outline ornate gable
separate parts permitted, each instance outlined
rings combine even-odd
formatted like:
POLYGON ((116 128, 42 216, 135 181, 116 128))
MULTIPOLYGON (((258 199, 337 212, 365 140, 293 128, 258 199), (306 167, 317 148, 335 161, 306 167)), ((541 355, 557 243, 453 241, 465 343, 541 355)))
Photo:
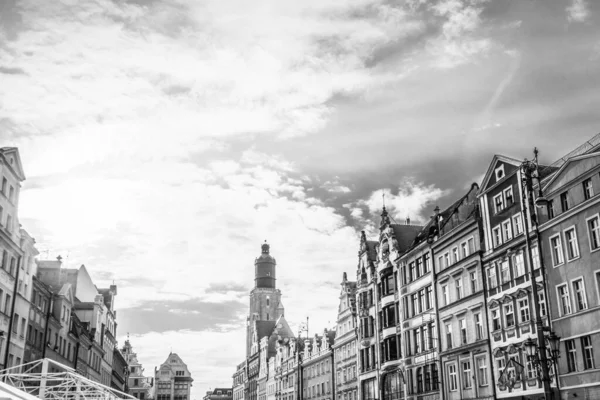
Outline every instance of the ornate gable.
POLYGON ((481 193, 485 192, 497 183, 513 173, 519 168, 521 161, 513 158, 500 155, 494 155, 481 184, 481 193))

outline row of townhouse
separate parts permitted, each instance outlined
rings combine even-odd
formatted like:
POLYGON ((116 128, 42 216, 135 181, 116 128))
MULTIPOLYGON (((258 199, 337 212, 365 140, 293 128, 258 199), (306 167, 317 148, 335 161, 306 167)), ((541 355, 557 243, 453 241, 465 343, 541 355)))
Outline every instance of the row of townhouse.
POLYGON ((473 183, 465 194, 444 211, 436 207, 430 221, 423 225, 393 223, 384 206, 377 240, 369 240, 362 232, 358 256, 356 282, 349 282, 344 272, 333 351, 336 370, 336 395, 338 400, 455 399, 544 399, 541 365, 527 353, 528 341, 538 342, 538 314, 541 322, 540 338, 552 331, 561 338, 559 345, 560 357, 549 365, 549 390, 555 398, 600 398, 600 296, 600 134, 574 151, 551 165, 537 165, 537 155, 531 163, 504 156, 494 156, 480 185, 473 183))
POLYGON ((18 214, 20 193, 25 176, 18 149, 13 147, 1 147, 0 152, 0 284, 0 370, 15 368, 28 363, 47 358, 74 369, 81 375, 95 381, 122 391, 127 391, 128 361, 117 347, 116 336, 117 325, 114 304, 117 289, 115 285, 98 289, 94 284, 85 266, 75 269, 63 268, 60 256, 55 260, 35 260, 38 255, 35 240, 20 226, 18 214))
POLYGON ((365 231, 361 233, 355 282, 343 275, 335 330, 308 340, 293 335, 283 316, 280 291, 275 289, 275 260, 268 255, 268 245, 263 245, 263 255, 256 259, 257 286, 252 290, 248 323, 248 355, 233 376, 233 400, 327 400, 542 399, 547 391, 555 398, 600 398, 600 330, 600 231, 600 134, 550 166, 537 164, 537 154, 532 162, 494 155, 481 184, 472 183, 461 197, 445 209, 434 208, 432 218, 423 225, 393 223, 384 206, 376 240, 368 240, 365 231), (551 331, 560 337, 559 356, 549 367, 547 385, 542 381, 543 372, 535 357, 528 355, 528 344, 545 340, 551 331))

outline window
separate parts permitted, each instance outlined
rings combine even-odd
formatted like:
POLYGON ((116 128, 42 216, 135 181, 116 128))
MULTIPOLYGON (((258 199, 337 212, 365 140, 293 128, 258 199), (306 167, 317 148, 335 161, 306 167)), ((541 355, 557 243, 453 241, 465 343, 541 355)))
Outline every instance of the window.
POLYGON ((576 353, 576 349, 575 340, 571 339, 572 340, 566 340, 565 343, 566 350, 567 364, 568 372, 573 372, 577 371, 577 367, 576 362, 577 358, 576 353))
POLYGON ((462 380, 463 388, 465 389, 469 389, 472 387, 471 370, 471 362, 469 361, 463 361, 462 364, 462 380))
POLYGON ((564 212, 568 211, 569 207, 569 205, 568 192, 565 192, 560 195, 561 208, 562 212, 564 212))
POLYGON ((441 287, 442 291, 443 305, 447 305, 450 303, 449 298, 448 288, 446 284, 441 287))
POLYGON ((504 310, 505 322, 507 327, 511 327, 515 325, 514 311, 514 307, 512 303, 508 303, 510 304, 504 304, 504 310))
POLYGON ((458 277, 455 281, 456 289, 456 296, 457 300, 460 300, 463 296, 463 292, 462 277, 458 277))
POLYGON ((554 200, 549 200, 547 206, 548 218, 551 219, 555 217, 554 200))
POLYGON ((462 244, 461 242, 461 252, 462 258, 466 258, 469 254, 468 244, 467 242, 463 242, 462 244))
POLYGON ((503 195, 501 194, 497 194, 499 195, 494 196, 493 200, 494 200, 495 213, 499 213, 504 208, 504 204, 503 195))
POLYGON ((591 250, 597 250, 600 246, 600 224, 599 217, 595 216, 587 221, 588 225, 588 233, 590 244, 591 250))
POLYGON ((487 386, 488 384, 487 363, 487 361, 485 356, 481 356, 481 357, 476 358, 478 373, 478 380, 479 386, 487 386))
POLYGON ((426 273, 430 272, 431 268, 431 262, 429 253, 425 253, 423 257, 424 273, 426 273))
POLYGON ((469 274, 470 279, 471 291, 472 294, 476 293, 478 290, 477 272, 475 271, 471 271, 469 274))
POLYGON ((554 266, 558 266, 564 263, 563 251, 562 246, 560 235, 556 235, 550 238, 550 245, 553 263, 554 266))
POLYGON ((591 338, 592 337, 588 335, 581 337, 581 344, 583 355, 584 369, 594 369, 594 359, 593 348, 591 338))
POLYGON ((492 310, 492 322, 493 330, 495 331, 501 329, 500 317, 500 313, 498 309, 494 310, 492 310))
POLYGON ((11 300, 11 296, 8 294, 6 294, 6 297, 4 307, 4 312, 6 315, 10 315, 11 300))
POLYGON ((576 311, 579 311, 587 309, 587 301, 585 292, 585 288, 584 284, 583 279, 579 279, 572 282, 574 297, 575 299, 576 311))
POLYGON ((539 307, 540 313, 540 317, 545 317, 547 314, 546 304, 544 291, 539 291, 538 293, 539 307))
POLYGON ((270 298, 267 297, 266 299, 266 303, 267 307, 270 306, 270 298))
POLYGON ((567 285, 563 283, 563 285, 557 287, 558 299, 559 309, 562 315, 566 315, 571 313, 571 306, 569 292, 567 285))
POLYGON ((488 281, 488 289, 493 289, 493 288, 497 287, 497 282, 496 269, 493 265, 487 269, 488 281))
POLYGON ((518 300, 520 323, 530 322, 530 313, 529 309, 528 298, 525 298, 518 300))
POLYGON ((532 246, 531 251, 533 263, 533 269, 535 270, 540 268, 540 262, 539 253, 537 245, 536 246, 532 246))
POLYGON ((513 216, 513 221, 514 235, 516 236, 522 233, 523 233, 523 225, 522 218, 521 214, 516 214, 518 215, 513 216))
POLYGON ((459 261, 459 254, 458 247, 454 247, 452 250, 452 262, 455 263, 459 261))
POLYGON ((495 169, 495 173, 496 181, 497 181, 504 177, 504 165, 502 164, 497 168, 495 169))
POLYGON ((452 347, 452 328, 451 323, 446 323, 445 326, 446 339, 447 349, 451 349, 452 347))
POLYGON ((454 364, 449 364, 448 367, 448 373, 449 381, 450 391, 456 391, 458 387, 456 365, 454 364))
POLYGON ((503 241, 506 242, 512 239, 512 232, 511 221, 507 220, 501 223, 502 227, 503 241))
POLYGON ((12 217, 11 215, 7 215, 6 229, 10 232, 12 231, 12 217))
POLYGON ((6 190, 8 183, 7 179, 4 177, 3 176, 2 183, 1 191, 6 197, 6 190))
POLYGON ((476 335, 476 339, 479 340, 483 339, 484 335, 483 324, 481 313, 475 313, 474 316, 475 329, 476 335))
POLYGON ((579 250, 576 232, 574 226, 564 231, 566 243, 567 252, 567 256, 568 260, 572 260, 579 257, 579 250))
POLYGON ((493 234, 494 246, 497 247, 501 245, 502 243, 502 237, 500 227, 495 227, 493 230, 493 234))
POLYGON ((504 190, 504 194, 505 204, 507 208, 511 206, 514 202, 512 186, 510 186, 504 190))
POLYGON ((447 251, 444 255, 444 264, 446 267, 450 265, 450 256, 448 252, 447 251))
POLYGON ((415 264, 416 263, 412 262, 409 264, 410 274, 410 281, 412 281, 416 279, 417 278, 415 268, 415 264))
POLYGON ((589 179, 584 180, 582 184, 583 185, 584 199, 586 200, 590 199, 594 195, 592 183, 591 178, 587 178, 589 179))
POLYGON ((501 273, 502 283, 504 284, 505 283, 510 282, 511 278, 510 273, 510 266, 507 258, 500 263, 501 273))
POLYGON ((466 321, 464 318, 459 320, 459 324, 461 340, 461 344, 467 344, 467 326, 466 321))
POLYGON ((513 257, 513 261, 515 273, 515 276, 518 277, 525 275, 525 271, 524 258, 522 251, 513 257))

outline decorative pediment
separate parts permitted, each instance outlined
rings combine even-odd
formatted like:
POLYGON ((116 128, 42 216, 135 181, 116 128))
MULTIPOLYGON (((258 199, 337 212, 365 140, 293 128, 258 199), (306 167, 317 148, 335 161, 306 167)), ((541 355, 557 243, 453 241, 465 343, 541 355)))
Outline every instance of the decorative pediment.
POLYGON ((513 302, 514 299, 512 295, 506 295, 502 297, 501 302, 501 303, 505 304, 513 302))
POLYGON ((480 192, 483 193, 507 176, 512 175, 518 168, 521 163, 519 160, 501 155, 495 155, 492 160, 481 184, 480 192))
POLYGON ((521 288, 516 292, 514 296, 518 299, 520 298, 527 297, 529 292, 528 291, 528 290, 521 288))
POLYGON ((503 348, 501 347, 499 347, 495 349, 493 353, 494 357, 499 358, 499 357, 503 357, 505 354, 505 352, 503 348))
POLYGON ((20 181, 25 181, 25 175, 19 153, 18 148, 14 147, 2 147, 0 150, 0 154, 4 159, 8 169, 12 170, 16 177, 20 181))
POLYGON ((495 308, 499 307, 499 301, 495 299, 493 300, 491 300, 488 304, 490 309, 491 308, 495 308))
POLYGON ((572 181, 578 179, 584 173, 600 167, 600 151, 571 158, 564 164, 560 168, 547 183, 543 186, 543 193, 550 194, 570 183, 572 181))

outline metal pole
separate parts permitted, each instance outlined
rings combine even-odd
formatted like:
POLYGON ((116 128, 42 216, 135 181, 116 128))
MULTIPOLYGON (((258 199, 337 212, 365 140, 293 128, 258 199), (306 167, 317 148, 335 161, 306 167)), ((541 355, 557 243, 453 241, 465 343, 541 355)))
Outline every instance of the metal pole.
MULTIPOLYGON (((531 163, 526 161, 521 165, 521 186, 522 190, 521 203, 524 226, 530 277, 530 281, 534 306, 536 322, 536 333, 538 344, 539 362, 541 367, 542 375, 541 379, 543 384, 544 396, 545 400, 551 400, 553 397, 550 381, 543 322, 540 313, 539 296, 535 277, 528 219, 525 210, 527 207, 527 212, 532 218, 530 206, 527 202, 527 198, 532 197, 532 178, 531 173, 533 168, 531 163)), ((543 272, 541 264, 540 271, 543 279, 543 272)))

